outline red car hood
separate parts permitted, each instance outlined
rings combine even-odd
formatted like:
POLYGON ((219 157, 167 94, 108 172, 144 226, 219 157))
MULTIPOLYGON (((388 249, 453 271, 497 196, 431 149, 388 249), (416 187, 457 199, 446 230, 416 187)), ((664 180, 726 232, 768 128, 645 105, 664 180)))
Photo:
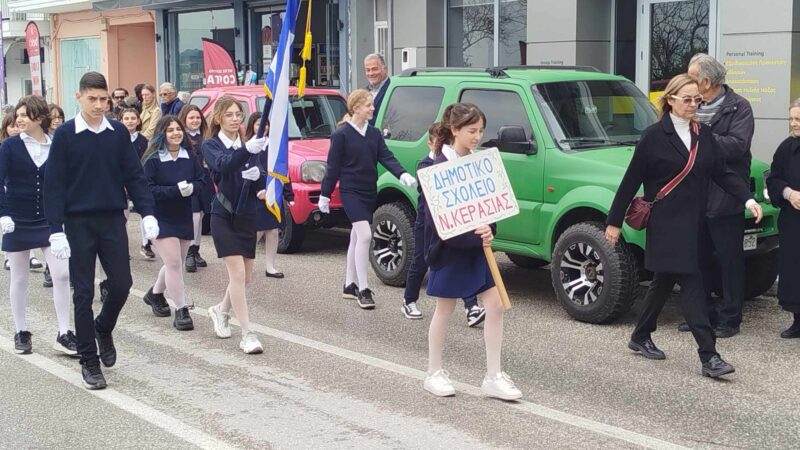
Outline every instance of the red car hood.
POLYGON ((318 139, 290 140, 289 145, 290 165, 292 165, 292 160, 294 159, 299 160, 298 163, 307 160, 319 160, 326 161, 330 144, 330 140, 326 138, 323 139, 318 139))

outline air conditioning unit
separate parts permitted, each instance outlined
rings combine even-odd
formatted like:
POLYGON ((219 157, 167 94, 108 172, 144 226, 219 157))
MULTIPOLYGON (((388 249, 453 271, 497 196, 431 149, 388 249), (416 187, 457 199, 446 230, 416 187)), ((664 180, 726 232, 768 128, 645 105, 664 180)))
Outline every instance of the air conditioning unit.
POLYGON ((418 67, 417 59, 419 50, 417 47, 406 47, 401 50, 401 70, 406 70, 412 68, 418 67))

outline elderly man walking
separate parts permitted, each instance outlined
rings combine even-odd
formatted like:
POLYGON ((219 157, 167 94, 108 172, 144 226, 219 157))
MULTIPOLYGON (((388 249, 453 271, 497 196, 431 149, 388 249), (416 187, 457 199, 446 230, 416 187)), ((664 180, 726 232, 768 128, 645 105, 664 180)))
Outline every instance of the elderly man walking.
MULTIPOLYGON (((745 261, 743 242, 745 227, 743 216, 744 205, 711 181, 706 216, 706 224, 708 245, 703 270, 710 318, 718 338, 729 338, 739 333, 743 309, 745 261), (715 305, 711 298, 711 290, 714 283, 713 262, 715 258, 720 270, 723 297, 719 305, 715 305)), ((703 101, 697 110, 696 117, 698 121, 711 127, 713 138, 724 156, 726 165, 749 184, 751 158, 751 143, 754 131, 754 119, 752 109, 748 101, 736 93, 725 83, 726 67, 709 55, 701 53, 691 58, 688 70, 688 75, 697 82, 703 101)), ((689 332, 687 324, 681 324, 678 329, 689 332)))
POLYGON ((388 68, 382 55, 374 53, 365 57, 364 64, 365 75, 368 81, 367 89, 373 96, 373 103, 375 107, 375 113, 369 123, 374 126, 380 107, 390 83, 390 79, 388 75, 388 68))
POLYGON ((178 92, 174 85, 166 81, 165 83, 161 84, 159 90, 159 95, 161 99, 161 105, 162 117, 168 115, 173 115, 178 116, 184 104, 177 96, 178 92))

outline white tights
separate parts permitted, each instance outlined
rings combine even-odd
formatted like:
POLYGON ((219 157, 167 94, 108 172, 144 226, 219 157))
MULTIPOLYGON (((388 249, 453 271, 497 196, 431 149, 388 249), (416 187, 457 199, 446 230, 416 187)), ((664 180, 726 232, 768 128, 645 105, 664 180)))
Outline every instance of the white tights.
POLYGON ((239 322, 243 337, 250 330, 249 315, 246 296, 246 285, 252 280, 252 272, 254 260, 240 256, 229 256, 223 258, 225 264, 229 275, 229 283, 222 302, 217 306, 219 310, 226 313, 233 309, 234 314, 239 322))
POLYGON ((267 230, 259 231, 257 235, 257 241, 260 241, 263 237, 265 238, 266 260, 266 271, 270 273, 280 272, 275 267, 275 262, 279 239, 279 229, 273 229, 271 230, 267 230))
POLYGON ((193 213, 193 220, 194 238, 191 242, 191 245, 199 246, 201 241, 202 233, 202 224, 204 212, 200 211, 202 212, 197 212, 193 213))
POLYGON ((352 224, 352 228, 350 236, 350 240, 347 254, 346 277, 345 285, 347 286, 357 280, 358 290, 363 290, 368 288, 368 279, 369 251, 371 236, 371 229, 370 224, 366 221, 359 221, 352 224))
POLYGON ((191 241, 171 237, 169 238, 157 239, 153 240, 156 251, 162 259, 163 264, 158 274, 157 279, 153 287, 153 294, 161 294, 167 291, 177 310, 186 306, 185 295, 185 288, 182 268, 191 241))
MULTIPOLYGON (((142 246, 146 246, 149 242, 145 237, 144 222, 142 221, 144 220, 140 220, 140 228, 141 244, 142 246)), ((142 217, 139 218, 142 219, 144 218, 142 217)))
MULTIPOLYGON (((487 375, 492 376, 501 372, 501 354, 503 335, 503 317, 504 311, 497 287, 484 291, 480 296, 486 311, 484 326, 484 336, 486 356, 487 375)), ((442 357, 446 331, 448 320, 456 305, 456 299, 446 298, 437 298, 436 308, 430 324, 428 340, 429 348, 429 356, 428 373, 431 374, 442 369, 442 357)))
MULTIPOLYGON (((27 300, 27 288, 29 272, 30 251, 22 251, 18 252, 8 252, 6 255, 9 261, 11 283, 10 281, 9 293, 12 309, 12 313, 17 332, 27 330, 25 311, 27 300)), ((59 330, 59 334, 64 334, 69 330, 70 306, 69 269, 68 260, 59 260, 51 253, 49 247, 41 248, 53 281, 53 296, 59 330)))

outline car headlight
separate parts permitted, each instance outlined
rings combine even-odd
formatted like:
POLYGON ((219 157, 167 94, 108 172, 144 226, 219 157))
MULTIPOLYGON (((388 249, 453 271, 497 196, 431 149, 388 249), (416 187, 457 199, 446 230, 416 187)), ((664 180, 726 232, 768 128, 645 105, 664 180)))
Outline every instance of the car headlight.
POLYGON ((768 189, 767 186, 767 179, 772 171, 768 170, 763 173, 763 195, 766 202, 771 202, 768 189))
POLYGON ((301 166, 301 178, 303 182, 321 183, 326 173, 326 163, 323 161, 306 161, 301 166))

